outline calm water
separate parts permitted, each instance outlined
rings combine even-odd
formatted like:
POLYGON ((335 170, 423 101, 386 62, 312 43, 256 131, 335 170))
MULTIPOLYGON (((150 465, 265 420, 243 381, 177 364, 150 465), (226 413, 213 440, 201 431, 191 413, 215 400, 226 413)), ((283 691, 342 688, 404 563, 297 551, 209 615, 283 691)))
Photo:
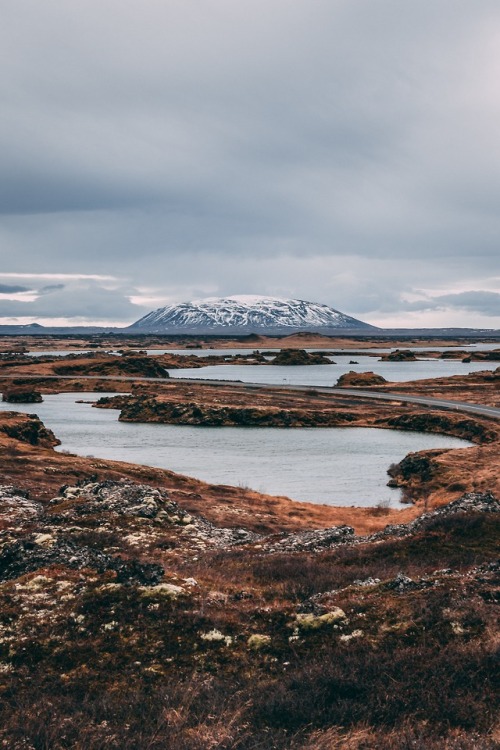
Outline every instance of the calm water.
MULTIPOLYGON (((479 362, 463 363, 459 360, 422 360, 414 362, 384 362, 373 356, 346 354, 332 358, 335 364, 330 365, 291 366, 257 365, 214 365, 202 369, 190 368, 169 371, 171 377, 179 377, 230 380, 276 384, 302 384, 324 386, 333 386, 340 376, 352 370, 358 372, 373 371, 385 377, 387 381, 399 382, 440 377, 446 377, 484 370, 494 370, 499 366, 499 362, 479 362), (350 364, 354 360, 357 364, 350 364)), ((176 350, 180 353, 207 356, 211 354, 227 355, 250 352, 246 350, 176 350)), ((45 350, 44 354, 56 354, 45 350)), ((168 350, 158 350, 157 354, 168 350)), ((38 357, 43 352, 37 352, 38 357)))
MULTIPOLYGON (((197 356, 201 357, 214 356, 248 355, 255 351, 269 351, 278 353, 280 348, 243 348, 221 349, 175 349, 171 348, 163 349, 145 349, 149 355, 157 355, 169 353, 190 356, 197 356)), ((430 346, 418 347, 409 345, 397 348, 409 349, 418 353, 419 349, 429 351, 447 351, 462 350, 467 351, 482 350, 486 351, 500 348, 500 340, 496 343, 489 343, 469 344, 461 346, 446 346, 436 347, 430 346)), ((64 356, 68 354, 79 354, 88 353, 97 350, 73 349, 63 350, 35 350, 27 352, 31 356, 64 356)), ((371 348, 362 350, 374 354, 382 354, 395 351, 396 347, 387 346, 379 348, 371 348)), ((357 351, 355 346, 346 349, 346 355, 351 351, 357 351)), ((322 351, 316 348, 307 348, 307 352, 322 351)), ((111 353, 117 354, 119 350, 105 350, 111 353)), ((340 350, 339 346, 332 346, 331 350, 340 350)), ((139 345, 135 350, 140 350, 139 345)))
MULTIPOLYGON (((419 350, 444 352, 442 351, 455 351, 460 350, 471 352, 484 350, 484 351, 500 349, 500 339, 497 343, 471 344, 460 346, 443 346, 439 347, 427 346, 409 346, 391 347, 389 346, 377 348, 358 349, 354 346, 345 349, 346 354, 356 351, 363 351, 367 353, 378 354, 383 354, 400 349, 410 349, 418 354, 419 350)), ((254 351, 269 351, 277 354, 282 348, 265 347, 263 348, 204 349, 147 349, 147 354, 163 354, 168 353, 190 355, 203 357, 215 355, 223 355, 250 354, 254 351)), ((332 345, 329 350, 338 351, 345 348, 336 345, 332 345)), ((325 351, 317 348, 306 348, 305 351, 312 352, 325 351)))
POLYGON ((454 360, 425 360, 413 362, 382 362, 368 356, 336 356, 332 365, 284 366, 266 365, 216 365, 198 369, 194 368, 170 369, 169 373, 171 377, 230 380, 249 382, 276 384, 302 384, 322 386, 333 386, 340 376, 352 370, 358 372, 372 371, 381 375, 389 381, 398 382, 451 376, 484 370, 494 370, 499 366, 499 362, 478 362, 464 363, 454 360), (349 364, 353 358, 358 364, 349 364))
POLYGON ((246 486, 273 495, 286 495, 294 499, 327 504, 369 506, 384 502, 399 507, 400 491, 386 486, 388 478, 386 471, 391 463, 401 460, 407 453, 428 448, 447 448, 466 447, 470 443, 444 436, 360 428, 279 429, 265 428, 219 428, 119 423, 117 411, 92 408, 89 404, 77 404, 78 399, 95 400, 104 394, 86 393, 49 395, 42 404, 17 405, 0 402, 0 410, 14 410, 37 414, 63 443, 57 450, 67 450, 74 453, 160 467, 198 478, 211 483, 246 486))

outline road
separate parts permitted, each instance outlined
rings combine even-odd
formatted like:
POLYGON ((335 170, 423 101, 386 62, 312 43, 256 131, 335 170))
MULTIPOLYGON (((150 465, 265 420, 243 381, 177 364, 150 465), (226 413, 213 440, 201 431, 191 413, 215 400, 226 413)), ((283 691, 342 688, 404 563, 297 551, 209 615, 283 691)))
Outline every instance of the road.
MULTIPOLYGON (((381 392, 353 389, 307 385, 276 384, 251 383, 239 381, 184 378, 172 378, 171 380, 179 383, 223 386, 237 386, 252 389, 262 389, 271 388, 280 390, 304 392, 310 391, 331 396, 347 396, 384 401, 393 401, 420 404, 424 406, 461 412, 470 413, 495 419, 500 419, 500 408, 464 402, 446 400, 388 392, 381 392)), ((170 381, 149 377, 69 375, 0 375, 0 379, 38 380, 43 379, 66 380, 83 380, 123 382, 154 382, 161 383, 170 381)))

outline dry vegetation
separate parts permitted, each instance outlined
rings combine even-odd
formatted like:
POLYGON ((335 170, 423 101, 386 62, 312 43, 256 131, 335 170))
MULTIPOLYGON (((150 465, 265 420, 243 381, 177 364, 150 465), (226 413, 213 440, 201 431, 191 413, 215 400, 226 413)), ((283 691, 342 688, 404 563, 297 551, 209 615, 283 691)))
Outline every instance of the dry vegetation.
MULTIPOLYGON (((209 485, 167 471, 55 453, 56 438, 34 417, 2 412, 0 422, 0 747, 16 750, 336 750, 492 750, 500 746, 498 715, 498 627, 500 507, 498 436, 495 421, 425 411, 403 406, 370 408, 346 397, 333 403, 313 392, 293 398, 270 388, 251 397, 256 408, 313 411, 350 415, 349 422, 447 431, 468 430, 476 445, 464 450, 417 453, 391 470, 395 479, 417 502, 405 510, 333 508, 268 497, 244 489, 209 485), (443 505, 470 491, 480 492, 454 505, 443 505)), ((134 396, 180 404, 245 407, 248 391, 167 383, 134 389, 134 396)), ((472 392, 490 404, 497 396, 497 383, 467 381, 460 385, 462 397, 472 392)))
MULTIPOLYGON (((74 748, 92 750, 99 748, 274 748, 279 749, 445 747, 494 748, 496 731, 495 606, 498 590, 499 503, 488 499, 488 512, 479 509, 434 516, 403 539, 396 532, 372 540, 360 538, 306 551, 272 552, 277 537, 245 537, 237 530, 220 530, 174 506, 169 496, 146 486, 106 483, 67 489, 52 503, 18 497, 13 510, 8 491, 3 491, 5 525, 0 556, 0 690, 2 697, 0 738, 8 748, 74 748)), ((279 534, 279 542, 295 545, 295 537, 279 534)))

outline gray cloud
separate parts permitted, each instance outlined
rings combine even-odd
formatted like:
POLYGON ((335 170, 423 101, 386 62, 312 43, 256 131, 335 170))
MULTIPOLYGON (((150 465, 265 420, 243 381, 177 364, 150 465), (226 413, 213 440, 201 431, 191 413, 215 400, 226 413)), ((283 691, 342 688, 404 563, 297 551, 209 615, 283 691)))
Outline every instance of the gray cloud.
POLYGON ((29 291, 29 288, 23 286, 15 285, 8 285, 0 283, 0 294, 14 294, 22 292, 26 292, 29 291))
POLYGON ((435 297, 432 302, 435 307, 456 307, 474 313, 479 313, 493 318, 500 316, 500 294, 497 292, 488 292, 473 291, 469 292, 462 292, 459 294, 444 294, 439 297, 435 297))
MULTIPOLYGON (((0 126, 0 254, 4 271, 82 273, 120 276, 113 295, 103 286, 81 288, 71 304, 65 294, 46 295, 54 316, 90 315, 95 299, 117 302, 116 321, 126 315, 131 280, 157 300, 180 300, 200 291, 212 294, 258 292, 316 299, 375 322, 419 312, 408 299, 419 290, 448 310, 466 309, 453 298, 476 289, 493 294, 500 288, 499 244, 500 154, 497 145, 500 8, 495 0, 427 0, 403 6, 399 0, 318 0, 313 4, 298 0, 151 1, 147 6, 110 0, 89 0, 84 5, 24 0, 3 9, 0 36, 2 119, 0 126)), ((486 305, 467 308, 479 323, 485 315, 500 327, 500 315, 486 305)), ((50 314, 38 298, 27 314, 50 314)))
POLYGON ((18 319, 32 316, 41 319, 63 318, 74 319, 87 322, 96 321, 116 321, 123 324, 140 317, 147 311, 145 307, 131 303, 128 297, 120 290, 106 289, 95 282, 82 282, 63 285, 54 285, 52 289, 46 287, 43 293, 34 301, 25 302, 20 300, 0 299, 0 317, 12 319, 18 319))

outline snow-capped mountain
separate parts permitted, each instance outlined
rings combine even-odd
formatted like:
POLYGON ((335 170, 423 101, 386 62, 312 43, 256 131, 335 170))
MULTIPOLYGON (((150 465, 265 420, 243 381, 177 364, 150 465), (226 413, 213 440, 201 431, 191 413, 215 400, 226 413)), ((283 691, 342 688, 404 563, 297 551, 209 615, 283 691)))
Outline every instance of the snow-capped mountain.
POLYGON ((163 307, 151 312, 129 327, 137 332, 176 333, 196 334, 213 333, 247 334, 252 332, 259 333, 291 333, 295 331, 318 331, 325 332, 337 329, 373 329, 370 325, 342 313, 326 305, 307 301, 261 296, 237 295, 223 298, 208 298, 163 307))

